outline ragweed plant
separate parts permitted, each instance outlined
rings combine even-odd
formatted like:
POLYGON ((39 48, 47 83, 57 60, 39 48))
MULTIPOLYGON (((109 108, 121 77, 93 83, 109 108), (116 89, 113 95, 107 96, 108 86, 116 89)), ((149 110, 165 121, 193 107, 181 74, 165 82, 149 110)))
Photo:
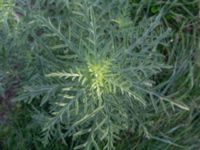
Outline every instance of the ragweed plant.
POLYGON ((185 110, 190 108, 177 102, 166 95, 162 94, 157 91, 155 78, 157 74, 172 67, 165 63, 165 56, 159 53, 159 47, 164 47, 170 34, 170 30, 160 25, 160 20, 162 16, 162 12, 156 17, 142 19, 139 23, 132 21, 129 17, 129 6, 127 0, 115 1, 94 1, 90 0, 78 1, 71 1, 63 2, 64 9, 63 10, 65 15, 58 15, 57 17, 47 18, 37 14, 33 15, 31 20, 26 28, 32 31, 31 35, 33 39, 30 44, 31 54, 27 63, 26 71, 30 72, 29 79, 23 89, 17 100, 32 103, 37 114, 33 117, 43 129, 42 131, 43 143, 47 144, 52 140, 62 140, 63 144, 74 149, 109 149, 107 150, 115 149, 116 142, 120 140, 121 136, 124 132, 134 133, 146 137, 151 138, 151 133, 147 130, 152 124, 151 115, 170 106, 175 110, 175 106, 185 110), (153 107, 155 111, 149 112, 147 108, 153 107), (32 64, 32 68, 28 68, 29 64, 32 64), (34 32, 40 31, 39 35, 34 32))

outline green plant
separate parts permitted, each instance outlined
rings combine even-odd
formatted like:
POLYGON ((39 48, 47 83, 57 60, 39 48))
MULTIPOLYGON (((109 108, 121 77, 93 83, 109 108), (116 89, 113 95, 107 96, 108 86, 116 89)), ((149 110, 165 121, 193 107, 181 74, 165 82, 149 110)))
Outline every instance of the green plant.
POLYGON ((161 9, 165 9, 162 20, 164 26, 164 24, 176 31, 183 31, 188 33, 192 33, 193 29, 198 28, 196 25, 198 24, 198 12, 199 10, 198 5, 199 1, 197 0, 193 0, 189 1, 185 0, 173 0, 175 1, 167 0, 166 1, 160 0, 148 0, 150 1, 144 0, 139 1, 135 0, 130 0, 130 4, 132 7, 131 11, 132 16, 138 20, 143 16, 149 16, 158 15, 161 9))
MULTIPOLYGON (((175 28, 172 22, 176 12, 185 7, 190 7, 197 2, 188 3, 184 2, 180 7, 177 1, 172 3, 160 1, 132 0, 132 4, 125 0, 100 1, 96 0, 78 0, 74 1, 62 0, 32 0, 14 0, 12 1, 0 1, 0 36, 0 95, 5 94, 6 90, 13 88, 13 83, 19 82, 13 100, 13 110, 8 119, 7 125, 0 126, 3 130, 0 134, 0 141, 5 149, 60 149, 129 149, 190 149, 198 147, 198 123, 199 119, 198 96, 199 80, 198 56, 194 58, 193 55, 198 53, 196 49, 198 37, 195 31, 188 34, 181 33, 185 27, 184 22, 178 33, 174 34, 175 28), (187 134, 193 135, 192 139, 187 139, 187 134)), ((199 30, 194 27, 194 31, 199 30)))
POLYGON ((166 29, 160 24, 160 20, 162 13, 155 17, 142 19, 139 23, 132 21, 129 16, 129 3, 125 1, 100 2, 96 1, 78 1, 74 2, 68 2, 65 6, 69 15, 67 19, 62 20, 54 18, 50 18, 46 19, 36 14, 27 30, 32 27, 36 30, 41 30, 42 34, 38 37, 34 32, 30 35, 34 38, 32 50, 33 55, 30 55, 31 60, 30 64, 39 63, 38 70, 34 70, 33 66, 27 69, 38 74, 38 77, 33 76, 30 81, 26 81, 26 85, 16 100, 31 103, 37 108, 40 104, 42 111, 35 117, 43 129, 43 143, 47 144, 52 140, 62 140, 64 144, 76 149, 115 149, 114 145, 120 138, 122 133, 126 131, 150 138, 149 128, 152 120, 147 116, 155 114, 149 108, 153 107, 155 111, 160 111, 169 106, 176 106, 185 110, 189 110, 189 108, 177 101, 172 100, 166 95, 160 93, 155 89, 156 81, 154 81, 155 76, 163 70, 168 70, 172 67, 164 63, 165 56, 158 52, 159 47, 165 46, 170 30, 166 29), (52 58, 50 61, 48 57, 52 58), (48 62, 46 66, 43 65, 48 62))

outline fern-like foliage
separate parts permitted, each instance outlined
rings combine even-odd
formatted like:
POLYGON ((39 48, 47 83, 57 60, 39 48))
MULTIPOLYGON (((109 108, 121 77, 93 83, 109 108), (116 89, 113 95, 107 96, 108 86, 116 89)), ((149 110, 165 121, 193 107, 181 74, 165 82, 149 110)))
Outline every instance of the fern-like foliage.
POLYGON ((147 129, 150 122, 146 108, 153 107, 156 109, 162 105, 172 105, 187 110, 187 107, 172 100, 165 95, 159 94, 154 88, 156 81, 153 80, 156 75, 163 70, 172 68, 164 63, 165 58, 158 50, 158 46, 165 46, 165 41, 169 36, 170 30, 160 26, 161 14, 156 17, 142 19, 140 22, 135 22, 130 19, 128 11, 129 9, 127 0, 96 1, 90 0, 78 0, 74 1, 58 1, 57 7, 63 4, 65 15, 47 18, 39 16, 37 13, 31 17, 31 20, 24 31, 32 29, 33 31, 31 35, 34 40, 32 43, 23 43, 31 46, 29 57, 25 63, 27 65, 26 71, 30 72, 28 84, 17 99, 23 101, 31 103, 38 107, 44 108, 38 116, 42 120, 41 125, 43 128, 42 134, 44 144, 48 144, 52 140, 62 140, 64 144, 69 145, 74 149, 100 150, 104 149, 109 150, 115 149, 115 144, 120 138, 122 132, 127 131, 145 136, 150 138, 151 136, 147 129), (40 29, 41 35, 34 33, 40 29), (29 68, 30 64, 34 67, 29 68))

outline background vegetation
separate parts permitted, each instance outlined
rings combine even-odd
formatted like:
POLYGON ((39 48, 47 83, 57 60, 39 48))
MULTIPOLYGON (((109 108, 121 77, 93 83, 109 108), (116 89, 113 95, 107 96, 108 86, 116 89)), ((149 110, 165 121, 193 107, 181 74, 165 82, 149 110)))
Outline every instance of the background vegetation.
POLYGON ((199 27, 199 0, 128 0, 99 1, 95 0, 76 1, 64 0, 0 0, 0 149, 7 150, 18 150, 35 149, 39 150, 86 149, 102 149, 131 150, 135 149, 144 150, 175 150, 179 149, 192 150, 200 149, 200 62, 199 27), (81 103, 71 104, 72 108, 68 107, 71 96, 77 96, 76 100, 81 103), (85 105, 82 100, 86 101, 90 98, 88 111, 84 111, 85 105), (110 131, 101 141, 105 128, 110 131), (106 107, 110 112, 106 113, 106 107), (66 117, 70 114, 71 118, 66 117))

